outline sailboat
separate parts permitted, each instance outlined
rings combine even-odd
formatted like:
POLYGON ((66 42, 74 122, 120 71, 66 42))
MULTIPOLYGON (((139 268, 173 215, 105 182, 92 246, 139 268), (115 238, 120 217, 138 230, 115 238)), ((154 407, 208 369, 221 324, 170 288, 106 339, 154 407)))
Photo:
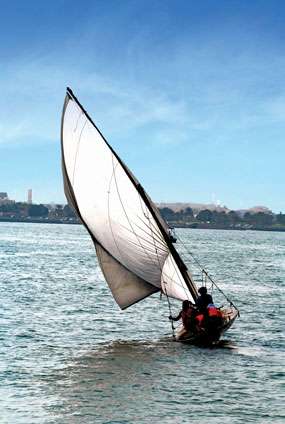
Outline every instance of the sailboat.
MULTIPOLYGON (((116 302, 123 310, 158 292, 162 293, 168 299, 188 300, 194 304, 198 297, 198 291, 192 275, 174 245, 175 240, 168 225, 163 219, 159 211, 142 186, 105 138, 71 90, 67 88, 63 109, 61 129, 62 168, 65 193, 68 203, 75 211, 88 232, 94 244, 98 261, 105 279, 116 302)), ((190 343, 215 342, 231 326, 238 314, 238 309, 230 302, 229 306, 223 309, 223 322, 215 333, 215 338, 204 329, 192 331, 181 339, 178 332, 175 336, 176 340, 190 343)))

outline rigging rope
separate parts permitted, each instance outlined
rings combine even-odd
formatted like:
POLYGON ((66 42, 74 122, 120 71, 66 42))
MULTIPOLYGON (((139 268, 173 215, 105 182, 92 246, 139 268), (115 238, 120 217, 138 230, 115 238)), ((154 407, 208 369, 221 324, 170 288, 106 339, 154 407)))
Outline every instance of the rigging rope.
MULTIPOLYGON (((153 239, 155 250, 157 257, 158 266, 159 266, 161 272, 161 276, 163 276, 163 266, 160 262, 160 259, 159 259, 157 247, 155 241, 155 236, 154 238, 155 231, 153 231, 153 224, 151 223, 151 219, 149 213, 149 211, 146 207, 146 213, 145 211, 144 216, 148 219, 149 223, 149 228, 151 232, 153 239)), ((179 281, 182 284, 178 284, 176 281, 175 284, 183 289, 185 293, 186 298, 189 299, 189 296, 183 283, 183 278, 182 281, 180 275, 175 269, 175 261, 174 264, 174 269, 178 277, 179 281)), ((166 287, 167 284, 164 280, 160 285, 164 284, 165 294, 167 299, 169 311, 170 315, 172 315, 170 299, 169 298, 166 287)), ((172 334, 174 340, 175 338, 175 328, 172 320, 171 321, 172 334)), ((160 299, 161 299, 163 291, 162 287, 161 290, 160 299)), ((172 282, 173 278, 168 275, 168 276, 172 282)), ((172 263, 173 262, 173 258, 171 254, 172 263)), ((170 251, 168 250, 168 251, 170 255, 170 251)))
MULTIPOLYGON (((167 298, 168 305, 169 311, 170 316, 172 316, 171 306, 169 298, 167 294, 167 291, 165 286, 165 294, 167 298)), ((175 328, 172 320, 169 321, 171 321, 172 335, 173 339, 175 339, 175 328)), ((164 282, 164 284, 168 284, 166 283, 164 282)), ((161 292, 162 294, 162 291, 161 292)))
POLYGON ((218 286, 212 278, 204 268, 198 260, 187 247, 186 245, 180 237, 176 234, 175 234, 177 238, 184 248, 189 256, 191 256, 194 261, 199 268, 201 269, 202 273, 202 285, 203 283, 203 274, 205 279, 205 281, 204 279, 206 285, 207 278, 212 284, 212 286, 215 286, 219 292, 223 295, 228 302, 229 302, 230 306, 233 306, 238 312, 239 315, 239 310, 235 305, 227 296, 218 286))

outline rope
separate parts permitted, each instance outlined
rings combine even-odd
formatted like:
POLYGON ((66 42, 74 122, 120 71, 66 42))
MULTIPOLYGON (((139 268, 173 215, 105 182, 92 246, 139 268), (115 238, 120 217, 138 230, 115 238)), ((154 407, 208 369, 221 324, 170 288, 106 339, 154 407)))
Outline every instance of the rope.
POLYGON ((229 302, 230 306, 233 306, 239 314, 239 310, 235 305, 227 296, 218 286, 213 279, 204 268, 192 253, 187 247, 180 237, 176 235, 179 241, 182 245, 186 251, 189 256, 191 256, 194 261, 199 268, 201 269, 202 273, 202 285, 203 283, 203 274, 205 279, 205 285, 207 280, 208 279, 212 284, 212 286, 215 286, 219 292, 223 295, 228 302, 229 302))
MULTIPOLYGON (((162 276, 163 274, 163 266, 160 262, 160 258, 159 258, 157 246, 155 237, 154 236, 156 233, 153 229, 149 213, 149 211, 146 207, 146 213, 145 211, 144 216, 148 219, 149 223, 149 227, 148 227, 151 231, 155 248, 155 253, 156 251, 158 265, 160 269, 161 273, 162 276)), ((181 281, 180 273, 177 273, 177 272, 174 265, 174 272, 172 276, 170 278, 169 274, 168 276, 172 282, 173 280, 173 275, 177 275, 180 282, 182 282, 181 284, 175 283, 177 285, 183 289, 185 293, 187 299, 189 299, 189 296, 184 285, 183 284, 183 278, 181 281)), ((172 316, 171 305, 169 297, 167 293, 166 284, 167 284, 164 280, 163 282, 166 296, 170 315, 172 316)), ((172 334, 174 340, 175 338, 175 328, 172 320, 170 320, 171 322, 172 334)), ((160 300, 162 297, 162 292, 163 294, 162 288, 160 294, 160 300)), ((171 254, 171 259, 173 262, 173 258, 171 254)), ((143 209, 141 205, 142 211, 143 209)), ((169 249, 168 252, 170 253, 169 249)))
MULTIPOLYGON (((149 211, 146 207, 146 211, 144 214, 149 223, 149 228, 151 232, 155 248, 155 250, 157 258, 157 262, 161 272, 161 277, 163 273, 163 267, 161 263, 160 264, 160 259, 158 254, 158 250, 156 242, 154 235, 157 233, 153 231, 153 227, 151 223, 150 214, 149 216, 149 211)), ((172 316, 171 304, 167 292, 166 286, 167 282, 163 281, 165 293, 167 300, 169 311, 169 315, 172 316)), ((172 320, 171 320, 172 336, 175 341, 175 328, 172 320)), ((162 298, 163 291, 161 287, 160 297, 160 301, 162 298)))
MULTIPOLYGON (((167 291, 165 286, 165 294, 167 299, 169 311, 170 316, 172 316, 171 306, 169 298, 167 294, 167 291)), ((172 320, 169 321, 171 321, 172 335, 173 339, 175 339, 175 328, 172 320)), ((166 284, 165 282, 164 284, 166 284)))

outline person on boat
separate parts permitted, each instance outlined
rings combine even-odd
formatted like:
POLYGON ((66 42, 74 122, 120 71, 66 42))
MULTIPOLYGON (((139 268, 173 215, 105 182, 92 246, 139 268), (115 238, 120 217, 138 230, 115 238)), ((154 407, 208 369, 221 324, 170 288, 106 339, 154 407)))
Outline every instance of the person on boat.
POLYGON ((203 286, 199 288, 198 293, 199 291, 199 296, 196 301, 196 306, 199 312, 204 313, 207 311, 207 308, 209 304, 213 304, 213 300, 211 295, 207 293, 207 288, 203 286))
POLYGON ((183 329, 185 333, 191 329, 196 311, 193 304, 188 300, 184 300, 182 303, 182 309, 176 317, 169 316, 169 319, 173 321, 177 321, 181 319, 183 324, 183 329))
POLYGON ((195 326, 194 329, 196 333, 201 333, 201 331, 205 331, 205 322, 206 324, 205 314, 200 312, 199 312, 195 315, 195 319, 194 322, 195 326))
POLYGON ((207 307, 206 320, 207 327, 209 331, 214 332, 221 326, 223 322, 223 318, 221 310, 214 305, 215 304, 210 303, 207 307))

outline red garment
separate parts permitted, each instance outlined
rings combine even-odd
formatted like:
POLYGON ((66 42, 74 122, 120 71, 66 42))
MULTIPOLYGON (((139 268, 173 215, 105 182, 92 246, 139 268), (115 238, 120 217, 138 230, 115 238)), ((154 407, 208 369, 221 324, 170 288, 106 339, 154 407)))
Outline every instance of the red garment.
POLYGON ((203 314, 199 314, 195 317, 196 323, 200 326, 201 326, 204 319, 204 315, 203 314))
POLYGON ((209 317, 222 317, 222 314, 220 310, 214 306, 211 306, 207 308, 207 312, 209 317))

